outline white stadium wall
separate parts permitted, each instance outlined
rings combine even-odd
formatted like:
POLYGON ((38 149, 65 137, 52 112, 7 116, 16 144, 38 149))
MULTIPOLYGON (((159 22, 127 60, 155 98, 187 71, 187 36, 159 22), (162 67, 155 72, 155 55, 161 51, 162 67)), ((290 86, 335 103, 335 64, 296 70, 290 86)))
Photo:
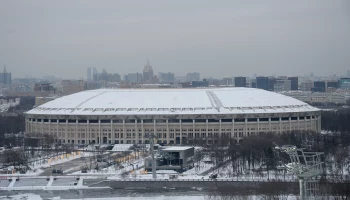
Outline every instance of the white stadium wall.
POLYGON ((98 90, 86 91, 62 97, 42 105, 26 113, 26 133, 48 134, 54 137, 57 142, 73 144, 88 144, 92 143, 103 144, 118 144, 148 143, 148 138, 144 136, 151 133, 156 135, 158 143, 175 144, 191 144, 194 140, 209 144, 215 143, 223 137, 232 139, 237 142, 241 141, 244 137, 261 132, 270 132, 279 133, 296 130, 320 132, 321 126, 320 110, 298 100, 279 94, 258 89, 244 88, 226 88, 222 89, 150 89, 126 90, 122 89, 116 90, 98 90))

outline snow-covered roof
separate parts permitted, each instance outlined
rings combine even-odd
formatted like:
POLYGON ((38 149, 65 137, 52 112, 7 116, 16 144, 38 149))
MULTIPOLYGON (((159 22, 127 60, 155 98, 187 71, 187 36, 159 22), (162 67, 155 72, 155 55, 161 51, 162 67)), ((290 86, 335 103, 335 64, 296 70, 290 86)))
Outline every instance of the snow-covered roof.
POLYGON ((193 148, 195 147, 186 147, 182 146, 179 146, 175 147, 169 147, 162 150, 163 151, 182 151, 193 148))
POLYGON ((259 89, 251 88, 201 88, 199 89, 104 89, 84 91, 59 98, 39 106, 27 112, 27 114, 64 115, 157 115, 172 114, 176 115, 181 114, 232 114, 265 113, 297 112, 314 111, 320 110, 313 107, 299 100, 280 94, 259 89))

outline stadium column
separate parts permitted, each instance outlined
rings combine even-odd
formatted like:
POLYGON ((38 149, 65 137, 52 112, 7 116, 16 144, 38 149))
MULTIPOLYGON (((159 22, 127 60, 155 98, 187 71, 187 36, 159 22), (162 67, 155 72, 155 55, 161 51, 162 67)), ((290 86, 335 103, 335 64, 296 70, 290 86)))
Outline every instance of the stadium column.
POLYGON ((29 132, 29 128, 28 130, 29 126, 29 120, 26 116, 25 121, 25 131, 28 132, 29 132))
POLYGON ((299 117, 298 115, 297 120, 297 130, 300 130, 299 117))
POLYGON ((48 133, 50 137, 52 137, 51 128, 51 119, 48 119, 48 125, 49 123, 48 128, 48 133))
POLYGON ((80 142, 80 135, 77 135, 81 133, 78 133, 78 120, 76 120, 75 128, 74 141, 75 144, 78 144, 78 138, 80 142))
POLYGON ((260 120, 258 116, 257 121, 257 131, 254 133, 259 134, 260 130, 260 120))
POLYGON ((247 136, 247 120, 249 119, 245 118, 245 125, 244 136, 247 136))
POLYGON ((208 123, 208 119, 206 119, 206 134, 207 138, 206 142, 208 145, 208 137, 209 139, 208 134, 208 127, 209 129, 208 123))
POLYGON ((169 139, 170 132, 169 134, 169 119, 167 119, 166 122, 166 126, 167 130, 166 135, 167 144, 169 144, 170 140, 169 139))
POLYGON ((281 117, 279 117, 279 132, 281 135, 282 131, 282 124, 281 117))
POLYGON ((321 132, 321 115, 318 115, 318 126, 317 131, 320 132, 321 132))
POLYGON ((133 139, 135 142, 134 144, 137 144, 139 139, 138 131, 137 124, 138 126, 137 122, 137 119, 135 119, 135 130, 133 134, 135 134, 135 138, 134 136, 133 139))
POLYGON ((146 143, 145 142, 144 138, 145 139, 144 125, 143 120, 141 120, 141 124, 142 134, 142 144, 146 143))
POLYGON ((30 124, 31 124, 30 127, 30 133, 33 133, 33 119, 32 117, 30 124))
POLYGON ((85 144, 90 144, 90 129, 89 120, 87 120, 87 124, 85 134, 85 144))
POLYGON ((290 116, 289 118, 289 131, 291 132, 292 131, 291 118, 290 116))
MULTIPOLYGON (((179 126, 180 124, 180 136, 182 136, 182 119, 179 119, 179 124, 180 122, 179 126)), ((174 133, 175 140, 176 138, 176 129, 175 129, 173 135, 174 133)))
POLYGON ((231 136, 231 141, 234 137, 234 123, 235 121, 233 117, 232 119, 232 123, 231 136))
POLYGON ((115 135, 113 123, 113 120, 112 119, 110 120, 110 124, 111 128, 110 126, 111 134, 111 139, 110 137, 111 140, 111 144, 115 144, 115 135))
POLYGON ((59 120, 57 116, 56 123, 56 137, 57 141, 62 139, 61 138, 60 136, 59 138, 59 120))
POLYGON ((126 130, 125 123, 125 119, 123 119, 123 139, 122 137, 123 141, 123 144, 126 144, 126 130))
POLYGON ((44 134, 44 119, 41 119, 41 133, 44 134))
POLYGON ((101 134, 101 122, 99 118, 98 121, 99 128, 98 135, 98 144, 102 145, 101 144, 101 139, 102 141, 101 134))
POLYGON ((221 119, 219 119, 219 137, 223 138, 222 133, 221 127, 222 127, 221 123, 221 119))
MULTIPOLYGON (((195 123, 195 119, 193 119, 193 123, 192 128, 194 136, 194 138, 196 133, 195 128, 196 128, 195 123)), ((182 144, 182 132, 180 135, 180 144, 182 144)), ((199 139, 202 139, 200 135, 199 134, 199 139)))
POLYGON ((304 116, 304 130, 307 130, 309 133, 309 129, 307 121, 307 117, 304 116))
POLYGON ((268 120, 270 121, 268 121, 269 123, 269 131, 272 132, 271 122, 271 118, 270 116, 268 120))
POLYGON ((67 145, 68 141, 68 120, 66 119, 65 133, 65 142, 67 145))
POLYGON ((157 132, 157 131, 156 127, 157 129, 156 124, 156 119, 153 119, 153 125, 154 133, 155 138, 152 138, 154 137, 149 138, 153 140, 153 144, 157 144, 157 141, 155 143, 154 140, 156 137, 156 140, 158 140, 157 135, 158 137, 157 132))

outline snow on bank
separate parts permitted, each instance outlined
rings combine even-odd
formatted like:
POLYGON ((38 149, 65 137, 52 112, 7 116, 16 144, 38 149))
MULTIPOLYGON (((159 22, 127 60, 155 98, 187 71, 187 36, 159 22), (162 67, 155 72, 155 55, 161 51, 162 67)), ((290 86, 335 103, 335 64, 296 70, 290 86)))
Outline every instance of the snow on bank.
POLYGON ((9 200, 7 199, 16 200, 41 200, 43 199, 39 196, 41 195, 31 194, 19 194, 21 195, 7 196, 0 196, 0 200, 9 200))
MULTIPOLYGON (((204 195, 190 196, 167 196, 163 195, 147 197, 137 197, 133 196, 127 197, 118 197, 98 198, 94 198, 64 199, 67 200, 116 200, 114 199, 123 200, 170 200, 168 199, 175 200, 181 200, 185 199, 192 200, 205 200, 209 199, 216 200, 225 199, 225 197, 215 196, 217 197, 208 197, 203 194, 204 195)), ((21 195, 7 196, 0 196, 0 200, 10 199, 13 200, 42 200, 42 199, 39 195, 33 194, 19 194, 21 195)), ((258 200, 265 199, 264 197, 260 196, 246 196, 248 197, 237 196, 237 199, 258 200)), ((283 196, 283 199, 290 200, 295 200, 298 198, 295 196, 283 196)), ((61 199, 58 195, 58 197, 48 198, 54 200, 59 200, 61 199)))

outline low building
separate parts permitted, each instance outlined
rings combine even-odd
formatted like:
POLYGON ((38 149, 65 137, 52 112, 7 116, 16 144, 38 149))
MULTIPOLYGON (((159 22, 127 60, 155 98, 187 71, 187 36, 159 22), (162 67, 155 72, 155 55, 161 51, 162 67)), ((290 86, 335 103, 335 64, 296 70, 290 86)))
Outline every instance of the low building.
MULTIPOLYGON (((158 156, 156 156, 156 169, 159 170, 180 170, 184 168, 187 168, 193 164, 194 148, 195 147, 185 147, 173 146, 175 147, 162 148, 158 150, 158 156)), ((150 157, 146 158, 144 163, 145 169, 146 170, 152 170, 152 159, 153 158, 150 157)))
POLYGON ((58 97, 36 97, 35 100, 35 106, 39 106, 48 102, 57 98, 58 97))

